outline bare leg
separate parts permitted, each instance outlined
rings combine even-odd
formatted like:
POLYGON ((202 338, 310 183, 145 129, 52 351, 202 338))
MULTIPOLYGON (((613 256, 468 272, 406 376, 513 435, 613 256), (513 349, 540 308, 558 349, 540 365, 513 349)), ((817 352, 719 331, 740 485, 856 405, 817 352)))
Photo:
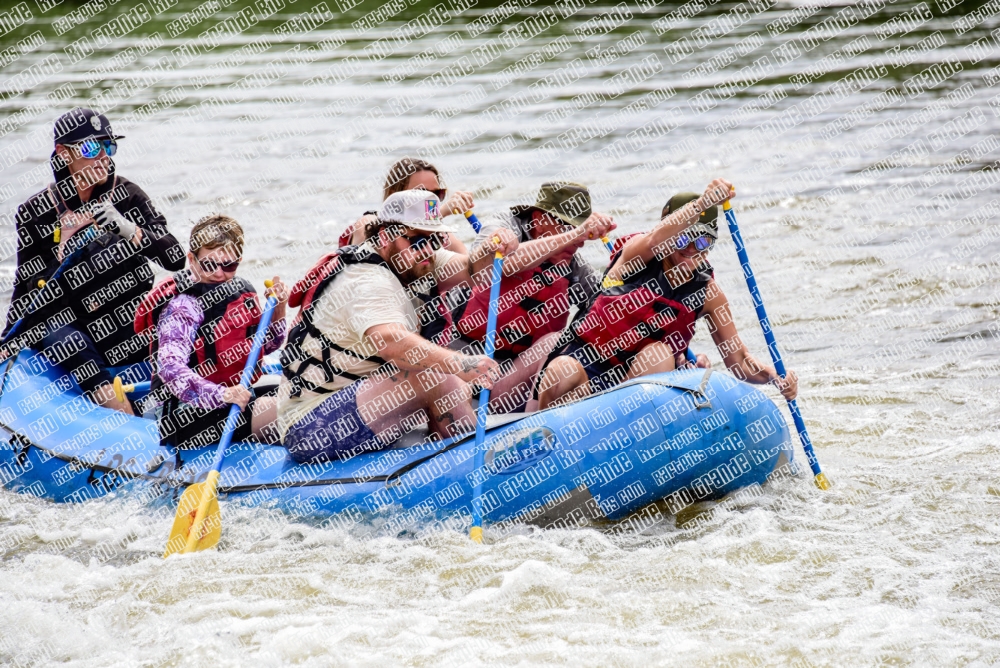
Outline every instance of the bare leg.
POLYGON ((560 356, 553 360, 544 370, 539 386, 539 394, 538 409, 543 410, 551 406, 567 403, 590 395, 589 379, 582 365, 574 358, 567 356, 560 356))
POLYGON ((508 413, 524 404, 529 413, 535 408, 532 398, 533 390, 543 364, 559 339, 560 333, 552 333, 541 338, 522 354, 513 360, 505 361, 501 365, 505 375, 497 380, 491 392, 490 405, 490 412, 496 414, 508 413))
POLYGON ((427 371, 421 372, 401 371, 387 378, 363 383, 356 396, 359 413, 368 427, 386 443, 391 443, 412 424, 414 414, 421 411, 426 417, 431 431, 442 439, 470 430, 476 423, 470 400, 471 394, 468 384, 454 376, 427 371))
POLYGON ((119 411, 130 415, 134 415, 130 402, 128 400, 122 401, 118 399, 111 384, 104 384, 96 389, 93 394, 93 402, 103 407, 119 411))
POLYGON ((644 346, 631 362, 626 380, 649 374, 673 371, 676 367, 674 355, 671 349, 668 345, 658 342, 654 342, 644 346))
POLYGON ((280 442, 280 437, 275 423, 277 415, 277 398, 272 396, 258 398, 253 405, 252 429, 254 437, 261 443, 275 444, 280 442))

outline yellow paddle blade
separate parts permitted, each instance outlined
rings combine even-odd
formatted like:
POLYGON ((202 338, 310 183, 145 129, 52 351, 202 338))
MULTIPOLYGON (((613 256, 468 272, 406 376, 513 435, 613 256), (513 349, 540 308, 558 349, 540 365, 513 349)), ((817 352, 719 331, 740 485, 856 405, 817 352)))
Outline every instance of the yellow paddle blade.
POLYGON ((175 553, 183 553, 208 549, 217 545, 221 536, 221 517, 215 485, 213 480, 191 485, 181 497, 163 558, 175 553), (199 507, 206 499, 209 494, 205 515, 193 550, 186 549, 199 507))

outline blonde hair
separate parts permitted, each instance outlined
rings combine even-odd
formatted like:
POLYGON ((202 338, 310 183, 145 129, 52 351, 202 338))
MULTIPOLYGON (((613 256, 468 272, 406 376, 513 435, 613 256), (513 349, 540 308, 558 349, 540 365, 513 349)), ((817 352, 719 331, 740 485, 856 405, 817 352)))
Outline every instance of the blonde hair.
POLYGON ((244 233, 242 228, 236 220, 228 216, 219 214, 213 214, 203 218, 196 223, 190 234, 189 248, 191 253, 196 254, 202 248, 211 250, 216 248, 229 247, 235 251, 237 256, 242 256, 244 240, 244 233))

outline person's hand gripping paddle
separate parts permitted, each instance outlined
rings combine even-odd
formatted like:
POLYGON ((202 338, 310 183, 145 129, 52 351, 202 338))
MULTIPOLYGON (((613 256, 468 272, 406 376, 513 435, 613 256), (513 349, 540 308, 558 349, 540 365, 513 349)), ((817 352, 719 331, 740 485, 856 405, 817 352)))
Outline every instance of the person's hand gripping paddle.
MULTIPOLYGON (((238 404, 233 404, 228 415, 213 465, 204 482, 193 484, 182 494, 164 555, 164 559, 175 553, 188 553, 208 549, 217 545, 221 536, 221 517, 217 496, 217 486, 226 449, 230 443, 242 410, 238 404)), ((251 351, 241 377, 241 385, 249 390, 255 367, 259 360, 261 350, 265 342, 273 312, 279 300, 272 295, 267 298, 251 351)), ((264 285, 269 289, 273 282, 266 280, 264 285)))
MULTIPOLYGON (((482 499, 482 485, 485 454, 484 449, 485 435, 490 389, 484 387, 481 391, 477 413, 474 465, 473 468, 476 481, 473 489, 472 508, 472 525, 470 529, 470 538, 477 543, 482 543, 483 526, 482 499)), ((502 272, 503 254, 497 250, 493 263, 487 325, 484 346, 484 354, 492 360, 494 356, 498 305, 502 272)), ((471 223, 475 215, 466 214, 471 223)), ((498 237, 495 242, 499 243, 498 237)))
MULTIPOLYGON (((729 200, 725 200, 722 205, 735 246, 767 345, 778 375, 783 378, 786 376, 786 370, 767 315, 762 300, 737 223, 736 219, 729 200)), ((830 484, 820 467, 796 400, 788 400, 789 408, 801 442, 814 477, 815 484, 821 489, 826 490, 830 488, 830 484)))

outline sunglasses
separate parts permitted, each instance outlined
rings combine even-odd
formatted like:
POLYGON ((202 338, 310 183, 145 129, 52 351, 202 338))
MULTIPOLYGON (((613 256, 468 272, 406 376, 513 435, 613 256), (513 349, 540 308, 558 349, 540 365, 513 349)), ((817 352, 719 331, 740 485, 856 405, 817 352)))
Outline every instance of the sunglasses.
POLYGON ((240 264, 240 259, 228 262, 219 262, 209 259, 199 259, 198 262, 203 272, 207 274, 212 274, 218 269, 222 269, 223 272, 228 273, 235 272, 240 264))
POLYGON ((704 235, 693 238, 688 233, 682 233, 676 238, 675 245, 677 250, 683 250, 693 242, 697 251, 706 251, 711 249, 715 244, 715 239, 704 235))
POLYGON ((447 237, 439 233, 431 233, 429 234, 419 234, 411 236, 404 235, 403 238, 405 238, 413 250, 418 251, 422 251, 426 245, 430 245, 431 249, 438 250, 447 246, 448 242, 447 237))
POLYGON ((75 145, 79 150, 83 158, 91 159, 97 157, 103 149, 106 154, 110 157, 114 156, 117 151, 117 144, 115 140, 105 139, 101 140, 93 139, 88 139, 75 145))
MULTIPOLYGON (((429 191, 433 193, 443 202, 446 198, 447 188, 441 188, 429 191)), ((423 185, 417 187, 413 189, 428 191, 423 185)))

